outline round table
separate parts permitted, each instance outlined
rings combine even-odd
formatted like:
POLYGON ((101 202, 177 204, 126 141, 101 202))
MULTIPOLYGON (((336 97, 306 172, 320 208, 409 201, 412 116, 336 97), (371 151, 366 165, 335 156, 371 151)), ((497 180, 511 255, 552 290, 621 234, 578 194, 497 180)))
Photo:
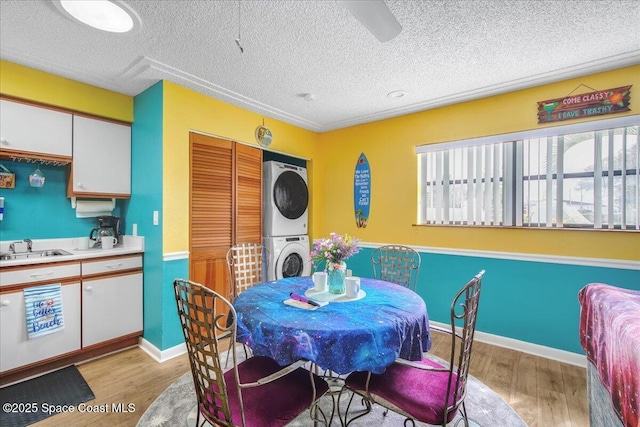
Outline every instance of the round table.
POLYGON ((374 279, 361 278, 361 287, 367 294, 360 300, 330 303, 314 310, 308 310, 284 304, 291 292, 302 294, 314 285, 310 277, 294 277, 257 285, 242 292, 235 300, 233 304, 237 314, 237 341, 250 346, 255 355, 268 356, 284 366, 299 360, 310 360, 323 369, 329 369, 339 374, 344 374, 355 371, 369 371, 380 374, 399 357, 410 360, 421 360, 423 352, 428 351, 431 346, 426 305, 420 296, 405 287, 374 279))

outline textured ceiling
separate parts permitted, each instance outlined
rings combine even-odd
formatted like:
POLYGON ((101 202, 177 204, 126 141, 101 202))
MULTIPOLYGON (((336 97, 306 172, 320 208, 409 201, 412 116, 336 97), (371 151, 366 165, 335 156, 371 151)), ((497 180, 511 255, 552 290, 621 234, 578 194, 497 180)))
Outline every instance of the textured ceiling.
POLYGON ((50 1, 0 1, 0 55, 3 59, 129 95, 136 95, 163 78, 207 95, 313 131, 326 131, 592 73, 640 63, 640 1, 449 0, 445 1, 386 0, 403 29, 399 36, 384 44, 379 42, 338 1, 240 1, 240 30, 244 54, 234 42, 239 30, 238 1, 126 1, 140 16, 143 25, 136 34, 109 34, 80 25, 61 15, 50 1), (403 98, 390 98, 385 95, 398 89, 407 92, 403 98), (314 94, 315 100, 305 102, 304 93, 314 94))

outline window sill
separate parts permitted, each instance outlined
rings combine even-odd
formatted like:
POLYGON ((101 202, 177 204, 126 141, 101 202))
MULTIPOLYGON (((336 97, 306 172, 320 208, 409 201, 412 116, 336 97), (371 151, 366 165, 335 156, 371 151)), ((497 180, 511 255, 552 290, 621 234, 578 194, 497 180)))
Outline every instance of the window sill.
POLYGON ((539 227, 517 226, 480 225, 476 224, 471 225, 463 224, 412 224, 413 227, 436 227, 459 228, 470 228, 489 229, 534 230, 540 230, 551 231, 555 230, 568 231, 597 232, 617 232, 638 233, 640 230, 636 229, 630 229, 612 228, 614 229, 604 228, 600 229, 581 227, 539 227))

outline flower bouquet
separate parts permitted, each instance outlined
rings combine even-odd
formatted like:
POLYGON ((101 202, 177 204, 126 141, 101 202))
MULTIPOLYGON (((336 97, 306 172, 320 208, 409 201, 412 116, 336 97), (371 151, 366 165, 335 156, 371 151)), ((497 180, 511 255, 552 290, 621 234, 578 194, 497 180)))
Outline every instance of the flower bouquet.
POLYGON ((325 269, 328 274, 329 289, 330 293, 337 294, 344 293, 344 280, 347 268, 345 260, 359 252, 358 240, 346 234, 342 235, 334 233, 330 233, 330 237, 321 239, 314 241, 312 250, 310 256, 316 267, 323 262, 325 263, 325 269))

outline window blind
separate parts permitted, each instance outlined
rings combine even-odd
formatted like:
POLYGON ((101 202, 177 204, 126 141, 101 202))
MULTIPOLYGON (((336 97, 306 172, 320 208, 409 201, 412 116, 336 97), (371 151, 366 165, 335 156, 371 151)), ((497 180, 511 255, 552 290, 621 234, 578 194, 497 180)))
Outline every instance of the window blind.
POLYGON ((420 172, 418 221, 425 224, 480 225, 501 226, 609 228, 639 229, 640 165, 638 134, 640 115, 626 117, 505 135, 417 147, 420 172), (634 124, 618 127, 602 127, 630 123, 634 124), (537 137, 518 138, 527 135, 537 137))

